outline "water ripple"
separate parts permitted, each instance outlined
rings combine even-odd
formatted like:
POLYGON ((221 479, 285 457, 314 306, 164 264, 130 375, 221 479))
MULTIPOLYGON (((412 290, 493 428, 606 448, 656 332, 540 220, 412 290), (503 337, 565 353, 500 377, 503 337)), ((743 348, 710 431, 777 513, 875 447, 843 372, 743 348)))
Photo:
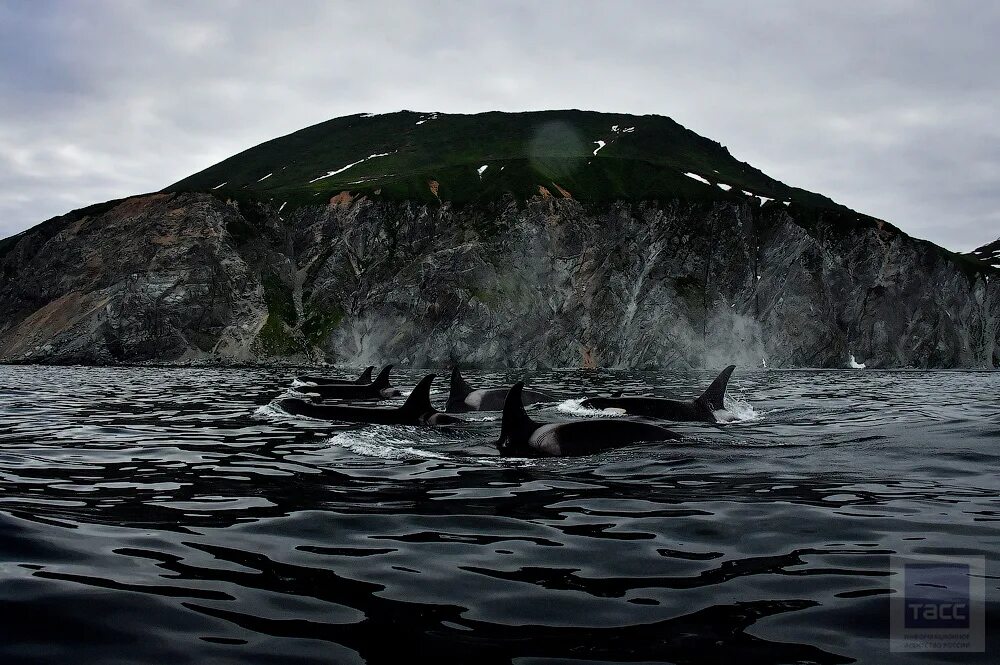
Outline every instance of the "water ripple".
MULTIPOLYGON (((340 424, 289 416, 271 405, 290 390, 298 370, 0 367, 0 602, 5 609, 0 636, 0 662, 386 662, 404 647, 446 663, 549 662, 553 660, 789 663, 896 662, 888 649, 889 555, 987 556, 992 594, 996 591, 995 554, 1000 539, 998 374, 971 372, 736 372, 727 408, 734 422, 673 424, 684 438, 676 443, 627 447, 587 458, 519 460, 498 457, 499 414, 472 414, 468 426, 453 430, 340 424)), ((594 415, 578 407, 583 396, 617 391, 689 399, 707 385, 713 374, 589 370, 467 373, 473 385, 504 385, 519 379, 558 396, 561 403, 532 409, 536 419, 554 421, 594 415)), ((991 635, 986 654, 963 654, 963 662, 990 662, 999 645, 991 635)), ((421 373, 401 372, 394 379, 405 393, 421 373)), ((446 386, 439 381, 431 400, 443 406, 446 386)), ((986 621, 996 623, 1000 610, 991 597, 986 621)))

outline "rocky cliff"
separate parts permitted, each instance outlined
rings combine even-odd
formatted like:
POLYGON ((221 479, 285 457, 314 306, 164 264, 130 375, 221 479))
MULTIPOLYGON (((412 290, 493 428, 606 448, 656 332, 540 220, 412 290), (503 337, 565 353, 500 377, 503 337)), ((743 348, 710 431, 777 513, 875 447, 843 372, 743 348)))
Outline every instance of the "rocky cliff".
POLYGON ((976 258, 956 255, 822 197, 778 182, 732 157, 725 148, 662 117, 566 112, 464 116, 408 113, 340 118, 256 147, 156 193, 103 204, 53 219, 0 243, 0 359, 7 362, 319 362, 372 364, 512 366, 715 367, 733 362, 751 366, 845 366, 851 353, 870 367, 992 367, 1000 363, 1000 298, 996 268, 976 258))
POLYGON ((569 366, 668 367, 716 366, 731 362, 754 366, 844 366, 850 353, 870 366, 987 367, 998 363, 999 283, 928 243, 912 239, 890 225, 847 212, 802 210, 773 203, 684 201, 598 204, 541 194, 528 200, 461 205, 373 200, 343 192, 322 205, 302 206, 283 217, 273 205, 241 202, 203 193, 159 193, 59 218, 0 245, 3 280, 0 286, 0 357, 9 362, 121 362, 206 360, 238 362, 315 361, 443 366, 453 361, 480 366, 569 366))

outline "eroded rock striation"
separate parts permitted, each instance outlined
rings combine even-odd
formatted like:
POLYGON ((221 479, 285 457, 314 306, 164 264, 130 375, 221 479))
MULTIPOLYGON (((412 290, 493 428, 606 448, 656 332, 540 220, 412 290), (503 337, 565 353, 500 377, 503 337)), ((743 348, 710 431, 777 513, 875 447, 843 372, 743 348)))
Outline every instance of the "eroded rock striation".
POLYGON ((997 271, 908 236, 891 225, 844 209, 824 210, 749 197, 739 200, 580 201, 566 187, 560 194, 463 202, 392 200, 345 190, 281 212, 280 203, 240 199, 221 192, 171 192, 136 197, 65 215, 0 243, 0 359, 7 362, 318 362, 423 366, 550 367, 590 366, 650 368, 720 367, 726 364, 843 367, 851 353, 870 367, 992 367, 1000 363, 1000 296, 997 271))

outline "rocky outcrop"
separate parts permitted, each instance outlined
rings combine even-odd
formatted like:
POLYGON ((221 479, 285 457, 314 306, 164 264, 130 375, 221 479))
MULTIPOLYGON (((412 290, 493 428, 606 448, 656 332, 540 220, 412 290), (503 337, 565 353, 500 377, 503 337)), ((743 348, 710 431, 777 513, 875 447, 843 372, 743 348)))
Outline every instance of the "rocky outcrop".
POLYGON ((209 194, 157 194, 126 200, 104 210, 62 217, 0 244, 0 357, 9 362, 271 362, 280 360, 442 366, 452 362, 489 367, 594 366, 656 368, 767 364, 771 366, 845 366, 851 353, 870 367, 993 367, 1000 361, 1000 293, 992 270, 910 237, 888 224, 849 212, 734 201, 590 204, 554 196, 461 205, 372 200, 342 192, 323 205, 304 206, 282 216, 275 205, 227 201, 209 194))
POLYGON ((210 197, 157 194, 125 200, 102 214, 66 216, 7 241, 1 261, 3 275, 0 287, 0 357, 6 360, 98 363, 147 360, 179 360, 208 357, 255 360, 251 350, 264 322, 266 309, 256 267, 252 269, 232 241, 228 225, 241 223, 240 214, 210 197))

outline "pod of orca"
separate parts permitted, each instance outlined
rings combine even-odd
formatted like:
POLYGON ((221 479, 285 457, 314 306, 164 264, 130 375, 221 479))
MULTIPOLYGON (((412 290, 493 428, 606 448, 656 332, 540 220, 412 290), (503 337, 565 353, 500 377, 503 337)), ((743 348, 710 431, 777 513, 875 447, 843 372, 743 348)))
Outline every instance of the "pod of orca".
MULTIPOLYGON (((525 405, 559 402, 559 398, 543 392, 525 389, 522 381, 510 387, 474 388, 465 381, 457 367, 452 370, 449 399, 444 413, 435 409, 430 399, 430 390, 435 374, 426 375, 414 388, 401 406, 363 406, 339 403, 324 403, 324 400, 353 400, 382 399, 400 395, 389 383, 390 364, 372 380, 373 367, 369 367, 356 379, 330 379, 318 376, 297 376, 296 389, 311 398, 289 397, 278 400, 277 405, 291 415, 353 423, 396 425, 454 426, 466 421, 449 414, 476 411, 502 411, 501 433, 496 445, 502 456, 579 456, 640 442, 654 442, 680 439, 678 434, 658 424, 624 418, 590 418, 554 423, 537 423, 526 412, 525 405)), ((718 422, 715 412, 723 410, 727 386, 735 366, 725 368, 699 397, 688 401, 639 396, 590 397, 583 400, 580 406, 653 420, 718 422)))
MULTIPOLYGON (((367 375, 370 379, 372 368, 368 368, 355 382, 342 383, 325 382, 321 383, 307 382, 313 385, 303 385, 300 390, 307 394, 316 395, 321 399, 340 399, 344 400, 379 399, 394 397, 400 395, 399 391, 389 385, 389 374, 394 366, 388 365, 370 382, 360 383, 367 375)), ((301 377, 299 381, 305 383, 301 377)))
POLYGON ((372 373, 376 367, 368 366, 357 379, 334 379, 320 376, 308 375, 297 377, 297 381, 304 384, 321 386, 332 385, 360 385, 367 384, 372 382, 372 373))

